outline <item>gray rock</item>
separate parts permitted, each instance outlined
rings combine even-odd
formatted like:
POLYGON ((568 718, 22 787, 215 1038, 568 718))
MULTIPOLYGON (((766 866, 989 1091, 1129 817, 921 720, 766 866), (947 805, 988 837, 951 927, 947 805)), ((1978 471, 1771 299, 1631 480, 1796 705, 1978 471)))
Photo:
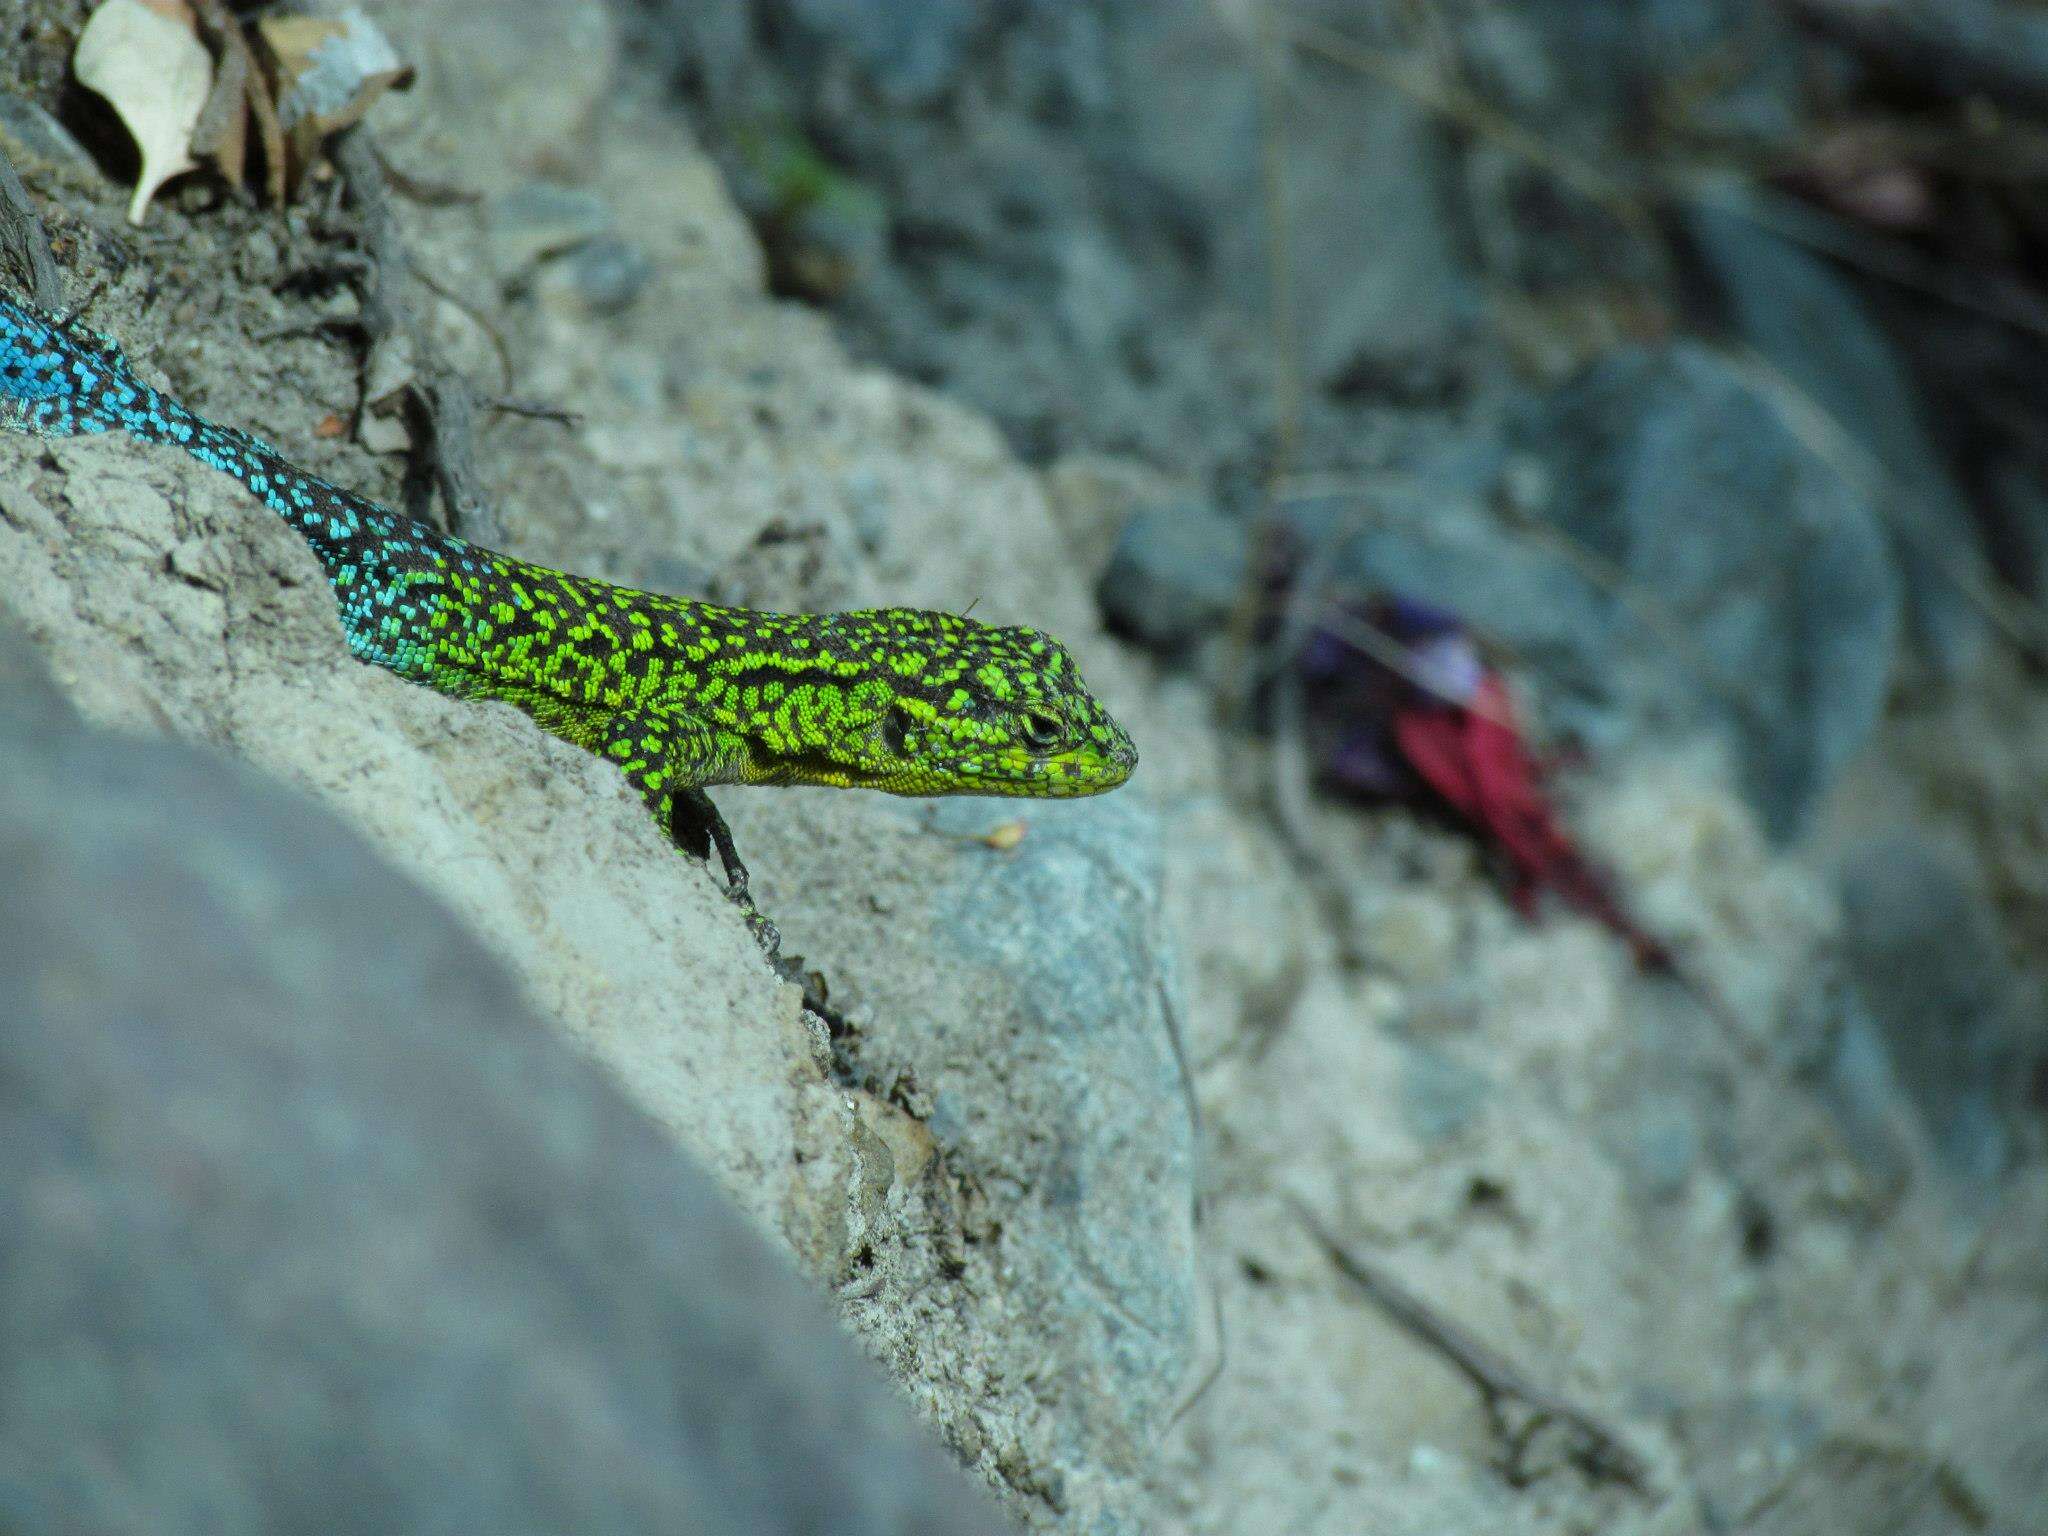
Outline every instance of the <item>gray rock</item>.
POLYGON ((0 603, 0 715, 18 729, 56 729, 75 720, 75 714, 56 689, 39 654, 18 629, 6 606, 0 603))
MULTIPOLYGON (((1897 643, 1900 598, 1881 529, 1870 502, 1803 441, 1768 399, 1713 353, 1690 345, 1618 353, 1548 402, 1524 424, 1523 447, 1548 463, 1553 491, 1543 515, 1579 549, 1627 579, 1621 593, 1598 586, 1548 549, 1526 556, 1570 573, 1550 575, 1536 604, 1461 605, 1513 643, 1525 636, 1551 648, 1536 656, 1571 686, 1625 701, 1642 721, 1667 726, 1713 721, 1733 733, 1746 788, 1774 832, 1787 836, 1867 737, 1887 695, 1897 643)), ((1501 596, 1497 577, 1484 598, 1501 596)))
POLYGON ((1633 1136, 1620 1150, 1623 1165, 1647 1197, 1654 1200, 1674 1199, 1684 1191, 1701 1161, 1704 1145, 1698 1114, 1692 1104, 1674 1093, 1643 1104, 1633 1126, 1633 1136))
POLYGON ((611 212, 595 193, 531 181, 491 203, 489 213, 489 230, 492 259, 501 278, 513 278, 541 260, 574 251, 612 233, 615 224, 611 212))
POLYGON ((1985 490, 1997 512, 2005 545, 2003 574, 2012 586, 2037 604, 2048 598, 2048 488, 2044 488, 2040 466, 2023 450, 1998 457, 1985 477, 1985 490))
POLYGON ((1262 127, 1259 85, 1247 39, 1209 7, 1166 4, 1122 7, 1112 43, 1130 126, 1129 154, 1145 173, 1191 206, 1221 208, 1258 182, 1262 127))
MULTIPOLYGON (((1360 91, 1354 79, 1317 90, 1304 83, 1305 104, 1291 128, 1293 161, 1286 184, 1298 358, 1309 379, 1326 388, 1365 388, 1388 376, 1400 379, 1439 373, 1463 318, 1477 308, 1448 199, 1447 153, 1438 120, 1426 109, 1392 92, 1360 91)), ((1254 282, 1268 282, 1264 237, 1243 254, 1254 282)), ((1237 189, 1238 207, 1253 201, 1255 183, 1237 189)))
POLYGON ((433 0, 427 5, 378 8, 377 19, 405 59, 419 64, 428 88, 388 93, 377 105, 377 121, 388 142, 408 142, 413 134, 445 134, 456 120, 472 131, 459 142, 481 152, 463 155, 463 185, 493 196, 515 191, 524 177, 559 175, 563 164, 580 164, 593 126, 618 98, 625 69, 621 9, 574 0, 546 5, 514 0, 433 0))
POLYGON ((614 314, 629 309, 643 291, 653 272, 652 263, 638 247, 614 236, 602 235, 577 248, 569 260, 580 299, 596 314, 614 314))
POLYGON ((987 9, 986 0, 783 0, 783 8, 811 33, 817 46, 852 59, 887 98, 899 105, 917 105, 934 99, 953 83, 964 59, 966 46, 987 9))
POLYGON ((743 203, 775 233, 778 258, 805 257, 781 276, 800 291, 827 293, 866 350, 980 405, 1031 455, 1085 447, 1180 466, 1258 451, 1270 370, 1248 335, 1267 334, 1261 311, 1234 301, 1243 293, 1264 305, 1255 223, 1258 139, 1248 132, 1229 148, 1200 203, 1165 165, 1198 163, 1204 147, 1175 144, 1180 128, 1228 139, 1255 119, 1205 111, 1211 101, 1245 101, 1245 49, 1202 8, 1145 0, 1113 5, 932 0, 897 7, 868 0, 781 0, 770 14, 783 22, 740 46, 710 19, 719 9, 669 2, 654 45, 681 53, 680 68, 712 106, 705 120, 743 203), (835 197, 796 209, 776 166, 789 136, 827 149, 808 184, 835 197), (1172 108, 1154 119, 1146 106, 1184 89, 1201 121, 1172 108), (1220 274, 1210 249, 1222 239, 1241 247, 1220 274), (925 110, 876 110, 876 96, 925 110))
POLYGON ((496 1532, 995 1532, 998 1528, 753 1230, 601 1073, 530 1016, 512 979, 441 908, 385 869, 329 814, 191 750, 0 715, 0 1109, 0 1359, 0 1524, 15 1533, 496 1532))
POLYGON ((1890 341, 1841 278, 1825 263, 1764 227, 1739 190, 1727 190, 1693 206, 1688 220, 1695 243, 1725 295, 1733 329, 1824 414, 1851 445, 1847 458, 1868 458, 1868 478, 1900 563, 1916 634, 1935 660, 1959 674, 1979 657, 1988 634, 1986 621, 1956 581, 1956 571, 1983 572, 1976 520, 1931 438, 1917 391, 1890 341))
MULTIPOLYGON (((1194 1153, 1189 1101, 1174 1046, 1178 977, 1161 904, 1161 818, 1144 799, 1126 791, 1094 801, 1031 805, 953 798, 916 809, 873 803, 858 876, 871 918, 842 905, 828 924, 818 880, 771 892, 786 935, 873 1014, 863 1022, 862 1061, 912 1063, 930 1128, 959 1187, 989 1192, 966 1209, 1000 1216, 1000 1231, 981 1235, 969 1263, 992 1265, 1003 1320, 973 1370, 1023 1379, 1041 1432, 989 1471, 1060 1510, 1059 1531, 1118 1533, 1147 1525, 1131 1495, 1155 1469, 1161 1428, 1190 1382, 1198 1314, 1193 1235, 1194 1153), (1017 846, 999 853, 982 841, 993 827, 1024 821, 1017 846)), ((892 1354, 921 1348, 929 1323, 908 1339, 884 1332, 875 1343, 892 1354)))
POLYGON ((1898 1089, 1914 1107, 1950 1172, 1988 1185, 2003 1171, 2011 1152, 2010 1114, 2023 1076, 2012 980, 1991 908, 1979 884, 1951 853, 1908 831, 1865 844, 1844 858, 1841 877, 1845 959, 1854 994, 1883 1044, 1898 1089))
POLYGON ((1243 596, 1250 555, 1244 526, 1194 502, 1142 510, 1130 518, 1118 536, 1098 593, 1109 620, 1126 632, 1156 646, 1176 649, 1216 630, 1243 596))
MULTIPOLYGON (((957 862, 952 879, 932 892, 932 954, 941 974, 980 979, 984 1026, 995 1025, 1004 1046, 944 1081, 964 1142, 979 1155, 1001 1157, 1025 1197, 1008 1214, 1022 1238, 1015 1275, 1021 1305, 1064 1338, 1089 1340, 1087 1349, 1064 1345, 1072 1436, 1132 1472, 1143 1466, 1148 1435, 1179 1389, 1193 1346, 1193 1145, 1187 1089, 1173 1045, 1173 964, 1160 923, 1160 821, 1144 800, 1118 797, 1032 812, 1029 832, 1012 857, 957 862), (1037 1135, 1019 1140, 1014 1128, 1036 1126, 1037 1135)), ((989 806, 953 800, 937 808, 935 825, 963 833, 987 829, 989 806)), ((946 1033, 948 1021, 926 1010, 923 1024, 946 1033)))
POLYGON ((1828 1027, 1823 1049, 1813 1058, 1820 1071, 1825 1099, 1841 1131, 1845 1145, 1862 1167, 1866 1181, 1877 1190, 1898 1192, 1909 1184, 1926 1137, 1878 1024, 1855 989, 1839 979, 1839 985, 1818 984, 1802 1003, 1802 1011, 1828 1027))
POLYGON ((1401 1101, 1408 1124, 1420 1138, 1433 1142, 1448 1140, 1467 1130, 1479 1116, 1493 1092, 1494 1084, 1484 1073, 1447 1052, 1423 1044, 1406 1044, 1401 1055, 1401 1101))
POLYGON ((1278 127, 1263 122, 1254 53, 1242 29, 1229 26, 1209 7, 1165 4, 1127 7, 1117 15, 1115 39, 1129 121, 1129 153, 1148 174, 1202 212, 1207 238, 1217 242, 1221 281, 1250 314, 1262 314, 1271 300, 1272 233, 1264 218, 1246 216, 1267 196, 1262 152, 1277 131, 1288 158, 1281 186, 1297 359, 1312 383, 1336 386, 1435 364, 1473 302, 1453 205, 1450 155, 1437 118, 1397 92, 1359 88, 1357 75, 1318 63, 1291 70, 1280 92, 1288 111, 1278 127))

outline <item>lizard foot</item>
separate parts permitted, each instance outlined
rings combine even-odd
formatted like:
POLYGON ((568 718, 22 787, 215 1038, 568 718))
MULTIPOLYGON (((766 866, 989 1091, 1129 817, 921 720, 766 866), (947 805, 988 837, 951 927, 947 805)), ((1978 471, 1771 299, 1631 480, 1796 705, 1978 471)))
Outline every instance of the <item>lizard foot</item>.
POLYGON ((726 878, 725 897, 739 908, 748 929, 778 976, 802 989, 805 1008, 823 1020, 835 1035, 844 1035, 851 1028, 844 1014, 827 1001, 822 976, 805 970, 799 960, 782 954, 780 930, 758 907, 751 896, 748 870, 739 856, 729 826, 707 795, 697 789, 678 796, 675 816, 677 841, 708 863, 709 853, 715 849, 726 878))
POLYGON ((738 852, 728 824, 709 797, 699 790, 690 790, 678 797, 675 812, 675 833, 678 842, 697 857, 708 860, 709 852, 716 850, 726 881, 724 896, 740 909, 748 929, 772 962, 780 957, 780 931, 759 909, 751 897, 749 873, 738 852))

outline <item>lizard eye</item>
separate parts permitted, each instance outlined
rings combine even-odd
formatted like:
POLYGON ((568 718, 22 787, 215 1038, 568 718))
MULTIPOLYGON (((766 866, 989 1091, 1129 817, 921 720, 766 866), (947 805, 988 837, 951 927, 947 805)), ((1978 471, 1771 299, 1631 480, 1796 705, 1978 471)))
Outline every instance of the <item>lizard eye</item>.
POLYGON ((1035 749, 1049 749, 1059 744, 1063 734, 1063 726, 1058 718, 1046 712, 1034 710, 1027 713, 1023 719, 1021 733, 1026 744, 1035 749))

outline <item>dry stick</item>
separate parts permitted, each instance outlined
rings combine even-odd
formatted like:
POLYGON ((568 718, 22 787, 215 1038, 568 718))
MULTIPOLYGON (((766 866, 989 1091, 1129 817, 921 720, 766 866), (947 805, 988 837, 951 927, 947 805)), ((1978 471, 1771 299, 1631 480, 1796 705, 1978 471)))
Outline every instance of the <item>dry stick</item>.
MULTIPOLYGON (((1825 144, 1851 148, 1858 164, 1927 169, 1961 181, 2006 188, 2030 188, 2048 176, 2048 136, 2039 125, 2019 120, 2000 121, 1990 133, 1940 124, 1903 124, 1875 118, 1846 115, 1823 131, 1825 144)), ((1811 175, 1827 162, 1828 148, 1796 143, 1774 153, 1756 153, 1745 157, 1740 166, 1747 181, 1765 186, 1781 185, 1789 177, 1811 175)), ((1797 198, 1807 209, 1820 206, 1797 198)))
POLYGON ((1639 1492, 1647 1492, 1648 1464, 1615 1433, 1593 1415, 1529 1380, 1520 1369, 1459 1324, 1442 1315, 1376 1265, 1339 1243, 1298 1200, 1288 1197, 1294 1213, 1340 1273, 1360 1289, 1403 1328, 1447 1359, 1480 1390, 1490 1421, 1509 1449, 1505 1474, 1515 1487, 1525 1486, 1534 1479, 1525 1463, 1530 1446, 1545 1424, 1554 1421, 1575 1432, 1583 1445, 1577 1459, 1590 1476, 1619 1482, 1639 1492), (1520 1429, 1512 1428, 1502 1405, 1512 1399, 1530 1408, 1534 1417, 1520 1429))
MULTIPOLYGON (((1274 440, 1268 478, 1274 486, 1292 472, 1302 439, 1303 392, 1297 355, 1292 268, 1292 228, 1286 168, 1284 41, 1273 8, 1280 0, 1255 0, 1256 58, 1254 85, 1257 99, 1263 234, 1268 288, 1268 345, 1274 440)), ((1261 595, 1256 561, 1248 565, 1226 629, 1228 663, 1242 683, 1248 666, 1261 595)), ((1233 704, 1242 709, 1252 697, 1252 684, 1238 687, 1233 704)))
MULTIPOLYGON (((481 306, 440 281, 420 262, 412 260, 409 269, 412 276, 430 291, 467 315, 491 342, 499 364, 501 389, 508 390, 512 387, 515 371, 511 350, 502 332, 481 306)), ((379 165, 384 163, 380 155, 379 165)))
POLYGON ((1703 207, 1739 219, 1882 280, 2041 339, 2048 339, 2048 305, 2029 291, 1980 272, 1957 275, 1903 240, 1882 236, 1865 226, 1837 217, 1808 202, 1747 181, 1730 182, 1726 177, 1694 177, 1673 181, 1668 191, 1673 200, 1703 207))
MULTIPOLYGON (((1252 658, 1253 687, 1269 679, 1272 683, 1273 745, 1269 758, 1272 813, 1285 841, 1303 871, 1305 887, 1322 908, 1336 938, 1339 960, 1349 967, 1363 961, 1354 939, 1356 910, 1350 893, 1324 852, 1311 824, 1314 773, 1307 741, 1307 708, 1301 679, 1293 665, 1325 611, 1335 605, 1326 597, 1336 553, 1350 533, 1344 529, 1323 544, 1299 569, 1288 593, 1279 628, 1263 654, 1252 658)), ((1361 502, 1359 524, 1369 511, 1361 502)))
POLYGON ((500 541, 502 530, 481 489, 474 448, 475 395, 465 379, 444 364, 403 304, 402 285, 412 267, 393 211, 382 164, 366 127, 358 125, 337 136, 330 153, 362 222, 369 263, 362 288, 360 321, 370 346, 364 376, 375 376, 377 354, 385 348, 410 343, 413 353, 413 380, 408 389, 408 416, 421 444, 422 468, 439 489, 453 530, 485 545, 500 541))
POLYGON ((1306 745, 1305 708, 1300 681, 1290 670, 1276 678, 1274 704, 1276 716, 1272 757, 1274 814, 1284 836, 1298 858, 1319 882, 1334 887, 1335 882, 1327 861, 1323 857, 1310 822, 1312 769, 1306 745))
POLYGON ((1328 598, 1315 621, 1316 626, 1396 675, 1417 691, 1504 730, 1519 734, 1519 722, 1482 699, 1463 697, 1430 676, 1412 649, 1356 615, 1333 598, 1328 598))
POLYGON ((477 402, 484 408, 497 413, 544 421, 568 428, 574 428, 581 425, 583 418, 580 413, 561 408, 513 398, 499 397, 484 397, 477 402))
POLYGON ((25 282, 35 306, 51 316, 63 310, 63 286, 50 250, 46 232, 18 174, 4 153, 0 153, 0 250, 25 282))

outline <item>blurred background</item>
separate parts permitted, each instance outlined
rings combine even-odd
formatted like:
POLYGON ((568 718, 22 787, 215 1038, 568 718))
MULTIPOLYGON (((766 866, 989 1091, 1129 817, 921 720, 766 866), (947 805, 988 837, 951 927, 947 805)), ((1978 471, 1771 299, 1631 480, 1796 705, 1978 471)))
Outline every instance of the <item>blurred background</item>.
MULTIPOLYGON (((1053 508, 1113 631, 1151 654, 1224 724, 1269 744, 1237 768, 1322 896, 1347 961, 1396 973, 1429 1113, 1463 1123, 1458 1031, 1427 1021, 1439 957, 1398 924, 1412 909, 1333 865, 1362 855, 1306 808, 1314 795, 1395 806, 1473 837, 1512 900, 1591 911, 1737 1035, 1773 1037, 1773 1066, 1827 1105, 1855 1176, 1941 1208, 1955 1295, 1986 1283, 1968 1235, 2039 1171, 2048 1102, 2048 721, 2041 600, 2048 565, 2044 393, 2048 9, 2022 0, 1304 0, 1008 5, 789 0, 742 9, 667 8, 660 34, 696 120, 763 240, 774 290, 829 311, 859 354, 975 404, 1047 478, 1053 508), (1704 784, 1724 786, 1826 916, 1810 949, 1755 909, 1728 926, 1709 912, 1741 836, 1697 811, 1704 784), (1516 799, 1547 763, 1604 852, 1587 867, 1566 831, 1516 799), (1430 741, 1429 717, 1472 710, 1536 745, 1430 741), (1491 720, 1473 688, 1493 668, 1526 708, 1491 720), (1649 773, 1662 806, 1617 805, 1649 773)), ((1656 1042, 1608 1140, 1640 1187, 1672 1194, 1743 1118, 1689 1084, 1670 1100, 1650 1084, 1685 1074, 1656 1042)), ((1685 1418, 1710 1456, 1776 1456, 1837 1412, 1761 1378, 1685 1418)), ((1873 1495, 1838 1467, 1783 1529, 1969 1530, 1971 1518, 1873 1495)), ((1765 1271, 1790 1219, 1783 1168, 1737 1174, 1744 1262, 1765 1271)), ((1982 1319, 1984 1368, 2034 1399, 2048 1382, 2048 1335, 1982 1319)), ((1971 1439, 1900 1356, 1878 1395, 1948 1445, 1971 1439)), ((2048 1509, 2048 1461, 2034 1434, 2005 1464, 2019 1527, 2048 1509)), ((1869 1264, 1895 1262, 1897 1230, 1868 1210, 1869 1264)), ((1708 1496, 1713 1528, 1742 1526, 1742 1495, 1708 1496)))
MULTIPOLYGON (((651 930, 611 946, 610 890, 667 891, 596 810, 469 785, 472 755, 521 762, 497 737, 448 767, 437 720, 337 747, 291 696, 324 631, 243 640, 242 676, 286 678, 257 708, 193 689, 179 640, 138 668, 109 644, 100 682, 65 674, 108 630, 92 564, 21 553, 12 598, 89 719, 204 739, 314 789, 458 911, 538 1003, 749 1210, 1018 1522, 1051 1532, 1613 1532, 1842 1536, 2048 1530, 2048 4, 2008 0, 437 0, 363 7, 417 78, 370 110, 415 255, 412 302, 451 366, 575 418, 486 413, 479 446, 494 543, 613 579, 781 609, 915 601, 1060 632, 1144 754, 1130 791, 1072 808, 899 807, 841 794, 727 797, 768 905, 858 1023, 826 1050, 795 1039, 710 914, 649 894, 651 930), (533 857, 462 840, 516 805, 533 857), (390 822, 413 762, 449 793, 390 822), (676 930, 714 958, 642 962, 676 930), (725 1107, 781 1073, 801 1089, 725 1107)), ((348 190, 314 154, 285 210, 207 168, 172 185, 139 232, 118 226, 135 152, 70 64, 86 3, 26 0, 0 51, 0 124, 81 291, 104 276, 107 319, 217 416, 258 426, 324 473, 395 500, 426 485, 347 353, 309 333, 352 315, 348 190)))

